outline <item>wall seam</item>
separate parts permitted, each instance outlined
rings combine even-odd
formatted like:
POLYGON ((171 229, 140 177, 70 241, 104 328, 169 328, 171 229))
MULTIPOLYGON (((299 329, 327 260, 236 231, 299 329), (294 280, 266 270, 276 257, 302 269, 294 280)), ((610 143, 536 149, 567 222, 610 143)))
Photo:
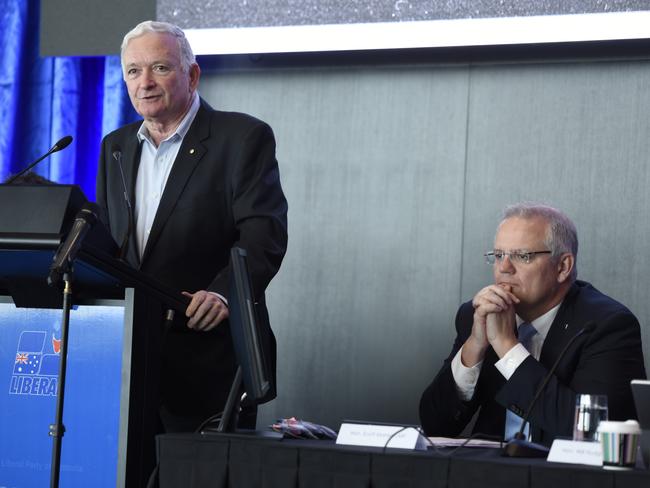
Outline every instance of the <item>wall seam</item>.
POLYGON ((465 147, 464 152, 463 184, 461 192, 462 197, 461 210, 461 225, 460 248, 460 260, 459 275, 460 273, 458 296, 458 304, 462 303, 463 299, 464 265, 464 247, 466 219, 466 204, 468 177, 468 154, 469 142, 470 120, 471 93, 472 73, 472 67, 470 64, 467 69, 467 84, 466 107, 465 147))

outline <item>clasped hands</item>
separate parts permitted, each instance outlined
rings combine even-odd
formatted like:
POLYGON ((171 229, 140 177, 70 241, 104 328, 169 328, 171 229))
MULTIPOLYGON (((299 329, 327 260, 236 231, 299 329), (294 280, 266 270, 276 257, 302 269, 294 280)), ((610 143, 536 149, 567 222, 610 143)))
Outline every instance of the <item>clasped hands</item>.
POLYGON ((472 302, 474 308, 473 323, 471 335, 464 344, 461 358, 464 365, 471 367, 483 360, 487 349, 490 344, 500 358, 518 343, 515 333, 515 307, 520 301, 512 292, 511 288, 506 285, 489 285, 478 292, 472 302))

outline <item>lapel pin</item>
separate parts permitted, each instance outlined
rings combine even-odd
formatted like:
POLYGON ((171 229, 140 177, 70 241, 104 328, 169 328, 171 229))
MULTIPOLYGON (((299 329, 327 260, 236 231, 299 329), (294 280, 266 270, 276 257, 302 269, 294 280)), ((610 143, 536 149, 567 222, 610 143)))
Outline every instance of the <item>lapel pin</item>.
POLYGON ((567 322, 564 327, 565 330, 568 329, 569 324, 567 322))
POLYGON ((191 148, 193 149, 190 149, 189 153, 192 154, 194 154, 195 150, 196 149, 191 148))

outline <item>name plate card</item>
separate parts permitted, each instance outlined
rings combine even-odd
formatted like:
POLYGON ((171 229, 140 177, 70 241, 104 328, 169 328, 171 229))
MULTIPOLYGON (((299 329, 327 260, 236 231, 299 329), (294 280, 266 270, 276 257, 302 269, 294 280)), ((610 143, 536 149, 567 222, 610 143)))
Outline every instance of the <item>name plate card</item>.
POLYGON ((589 465, 594 466, 602 466, 602 448, 600 442, 590 442, 555 439, 552 445, 547 460, 551 462, 589 465))
POLYGON ((385 448, 383 447, 417 450, 427 450, 427 444, 424 438, 416 428, 411 427, 349 423, 342 423, 337 437, 336 444, 343 445, 385 448))

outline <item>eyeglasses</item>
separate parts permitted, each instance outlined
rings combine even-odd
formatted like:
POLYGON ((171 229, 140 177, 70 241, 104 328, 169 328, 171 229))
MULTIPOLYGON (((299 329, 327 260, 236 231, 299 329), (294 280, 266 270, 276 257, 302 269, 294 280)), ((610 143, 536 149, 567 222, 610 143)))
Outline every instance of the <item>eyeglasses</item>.
POLYGON ((502 263, 507 255, 511 262, 518 264, 529 264, 534 257, 539 254, 550 254, 553 252, 549 250, 541 251, 525 251, 521 250, 517 251, 507 252, 500 250, 495 250, 484 254, 487 264, 493 265, 497 262, 502 263))

